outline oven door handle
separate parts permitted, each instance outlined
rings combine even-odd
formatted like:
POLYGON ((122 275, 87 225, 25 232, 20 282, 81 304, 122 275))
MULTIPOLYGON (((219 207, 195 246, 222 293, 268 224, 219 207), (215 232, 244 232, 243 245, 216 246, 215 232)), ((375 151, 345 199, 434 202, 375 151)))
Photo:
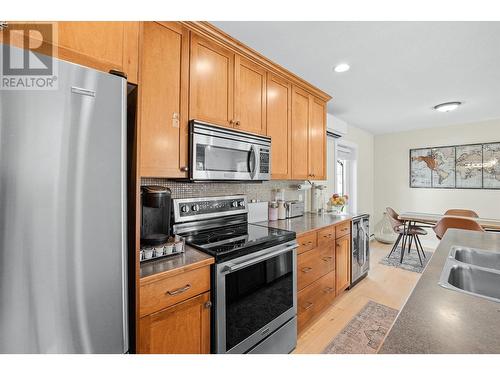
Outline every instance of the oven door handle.
POLYGON ((253 143, 251 146, 249 158, 248 163, 249 170, 251 179, 254 179, 256 174, 257 168, 257 159, 256 157, 257 151, 256 147, 253 143))
POLYGON ((291 245, 284 248, 253 258, 243 262, 237 263, 232 263, 227 265, 222 269, 222 273, 230 273, 257 263, 293 250, 298 247, 296 244, 295 245, 291 245))

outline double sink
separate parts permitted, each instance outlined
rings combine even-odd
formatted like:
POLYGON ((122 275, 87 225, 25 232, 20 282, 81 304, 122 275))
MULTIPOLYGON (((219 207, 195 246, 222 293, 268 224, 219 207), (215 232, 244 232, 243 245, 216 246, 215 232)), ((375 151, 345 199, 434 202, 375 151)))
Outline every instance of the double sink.
POLYGON ((443 287, 476 296, 484 298, 500 303, 500 252, 487 251, 479 249, 457 246, 453 246, 451 249, 442 272, 439 283, 443 287))

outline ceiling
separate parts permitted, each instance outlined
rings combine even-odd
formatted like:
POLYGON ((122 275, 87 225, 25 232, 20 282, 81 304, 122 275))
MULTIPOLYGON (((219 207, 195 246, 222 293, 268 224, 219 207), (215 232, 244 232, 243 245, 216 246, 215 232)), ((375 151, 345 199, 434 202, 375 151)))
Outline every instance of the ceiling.
POLYGON ((212 22, 217 27, 333 96, 329 104, 328 111, 349 123, 376 134, 380 134, 500 118, 500 22, 248 22, 212 22), (432 110, 433 105, 454 100, 463 101, 463 105, 454 112, 442 113, 432 110), (333 67, 340 62, 347 62, 352 67, 349 71, 341 74, 333 72, 333 67))

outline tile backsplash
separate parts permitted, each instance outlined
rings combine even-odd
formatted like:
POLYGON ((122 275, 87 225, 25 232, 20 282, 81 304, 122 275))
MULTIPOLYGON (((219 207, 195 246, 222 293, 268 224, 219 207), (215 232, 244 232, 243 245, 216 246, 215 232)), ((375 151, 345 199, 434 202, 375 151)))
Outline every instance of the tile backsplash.
POLYGON ((181 182, 160 178, 141 178, 141 185, 156 185, 165 186, 171 189, 172 194, 172 198, 181 198, 230 195, 237 194, 246 194, 249 200, 254 199, 262 201, 268 201, 272 200, 274 190, 281 188, 285 190, 285 200, 299 200, 302 195, 302 200, 306 199, 305 192, 297 189, 299 184, 304 184, 304 181, 267 181, 260 183, 248 183, 240 182, 234 183, 218 182, 200 183, 181 182))

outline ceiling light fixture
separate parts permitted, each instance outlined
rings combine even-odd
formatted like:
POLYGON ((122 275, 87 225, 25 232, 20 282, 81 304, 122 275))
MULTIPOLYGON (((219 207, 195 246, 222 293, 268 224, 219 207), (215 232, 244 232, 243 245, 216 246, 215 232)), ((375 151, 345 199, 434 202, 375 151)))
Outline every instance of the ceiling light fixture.
POLYGON ((348 71, 350 68, 349 64, 345 63, 340 63, 342 64, 339 64, 334 67, 334 71, 338 73, 340 73, 348 71))
POLYGON ((458 108, 462 103, 463 102, 455 101, 453 102, 448 102, 439 104, 433 107, 434 110, 441 112, 449 112, 454 110, 458 108))

